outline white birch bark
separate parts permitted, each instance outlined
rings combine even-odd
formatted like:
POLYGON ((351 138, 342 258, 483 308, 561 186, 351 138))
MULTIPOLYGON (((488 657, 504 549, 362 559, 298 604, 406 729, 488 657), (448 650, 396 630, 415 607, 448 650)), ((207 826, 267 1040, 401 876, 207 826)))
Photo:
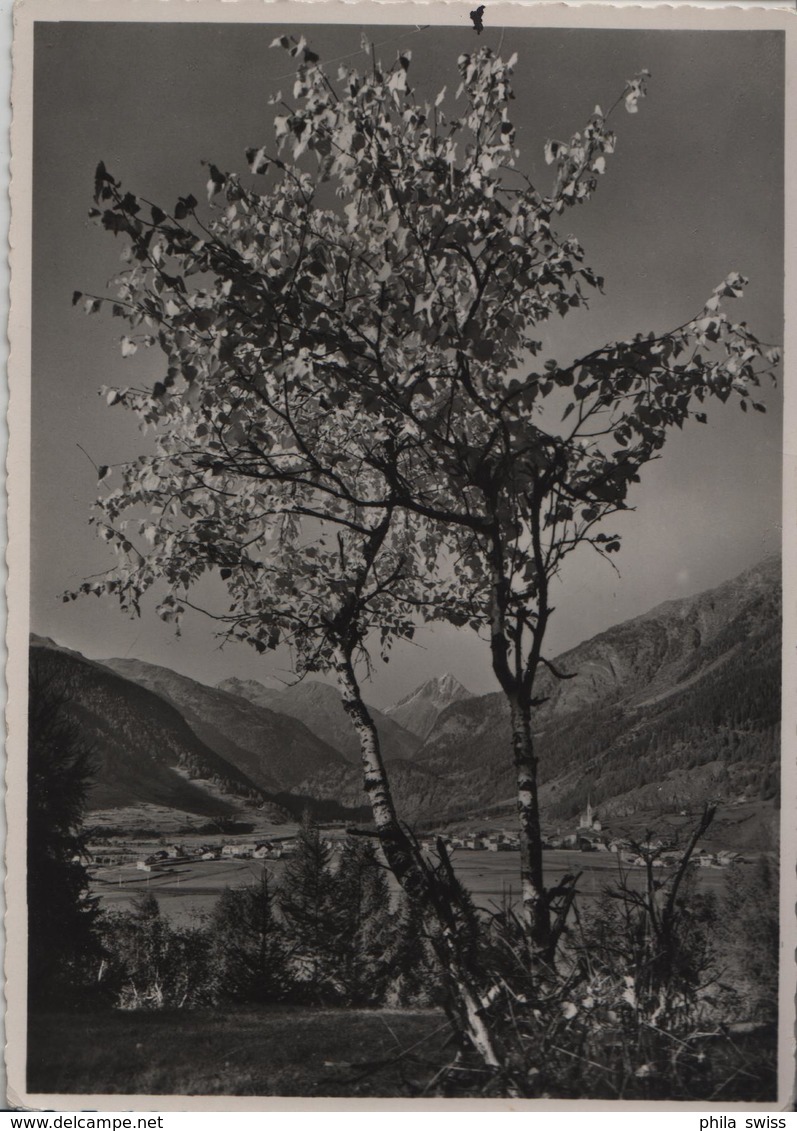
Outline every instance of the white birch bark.
MULTIPOLYGON (((365 789, 387 861, 396 878, 410 898, 420 901, 424 916, 436 932, 442 928, 443 954, 438 954, 455 997, 461 1028, 472 1046, 486 1065, 498 1073, 504 1068, 498 1055, 493 1037, 485 1020, 480 998, 460 959, 453 922, 446 922, 432 887, 433 879, 418 857, 418 851, 398 820, 381 754, 378 733, 368 710, 362 699, 350 658, 341 647, 335 653, 335 669, 345 708, 359 737, 362 755, 365 789)), ((517 1089, 510 1083, 508 1089, 509 1095, 518 1095, 517 1089)))

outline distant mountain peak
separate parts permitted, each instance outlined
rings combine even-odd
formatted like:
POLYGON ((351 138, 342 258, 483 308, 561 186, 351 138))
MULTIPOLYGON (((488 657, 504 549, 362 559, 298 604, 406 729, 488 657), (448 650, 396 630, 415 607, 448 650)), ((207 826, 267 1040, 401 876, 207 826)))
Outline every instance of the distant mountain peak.
POLYGON ((448 672, 438 677, 434 677, 416 688, 385 712, 389 717, 422 738, 426 738, 433 728, 440 714, 453 703, 474 697, 449 671, 448 672))
POLYGON ((433 677, 414 689, 401 699, 393 706, 387 709, 385 713, 392 714, 404 705, 421 698, 444 699, 451 701, 471 697, 473 693, 467 690, 456 678, 452 673, 447 672, 440 676, 433 677))
POLYGON ((455 694, 461 697, 462 692, 467 695, 471 694, 456 678, 452 673, 447 672, 431 682, 436 683, 439 692, 446 695, 455 694))

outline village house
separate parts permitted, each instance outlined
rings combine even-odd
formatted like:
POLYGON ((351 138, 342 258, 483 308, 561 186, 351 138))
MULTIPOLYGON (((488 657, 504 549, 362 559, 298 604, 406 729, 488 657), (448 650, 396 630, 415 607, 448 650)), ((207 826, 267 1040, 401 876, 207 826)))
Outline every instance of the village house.
POLYGON ((597 829, 584 827, 579 829, 576 835, 576 840, 575 845, 581 852, 590 852, 606 849, 601 834, 597 829))
POLYGON ((250 858, 254 855, 255 847, 254 842, 245 844, 228 844, 223 846, 221 852, 222 858, 250 858))
POLYGON ((661 854, 660 859, 663 866, 672 867, 677 866, 681 858, 679 852, 665 852, 661 854))
MULTIPOLYGON (((115 850, 103 849, 98 851, 89 848, 89 852, 92 864, 96 866, 119 866, 130 865, 136 863, 138 859, 137 853, 127 850, 115 850)), ((77 857, 77 862, 82 858, 77 857)))
POLYGON ((506 851, 510 851, 517 846, 505 833, 499 833, 487 837, 484 843, 487 850, 493 852, 506 851))

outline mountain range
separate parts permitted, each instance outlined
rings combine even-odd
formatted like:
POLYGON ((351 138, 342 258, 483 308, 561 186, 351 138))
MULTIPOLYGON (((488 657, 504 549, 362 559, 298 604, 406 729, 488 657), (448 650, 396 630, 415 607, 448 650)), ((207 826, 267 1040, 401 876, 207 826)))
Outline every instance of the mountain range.
POLYGON ((309 727, 297 719, 219 688, 210 687, 163 667, 132 659, 111 659, 104 663, 119 675, 159 695, 181 712, 194 733, 237 768, 247 774, 263 791, 272 793, 291 788, 308 775, 332 765, 344 766, 346 760, 339 750, 328 744, 309 727))
MULTIPOLYGON (((221 682, 218 687, 224 691, 244 699, 257 706, 287 715, 302 722, 318 737, 337 750, 349 761, 359 764, 360 752, 357 736, 345 712, 338 692, 331 686, 316 680, 304 679, 277 691, 257 681, 231 678, 221 682)), ((421 744, 418 734, 399 719, 398 722, 372 707, 368 707, 378 731, 383 754, 388 760, 412 758, 421 744)), ((452 700, 441 699, 439 710, 443 709, 452 700)))
MULTIPOLYGON (((635 813, 682 810, 709 798, 753 799, 774 807, 779 778, 780 671, 780 560, 770 559, 710 591, 660 605, 644 615, 611 628, 557 657, 556 668, 571 677, 561 681, 545 669, 534 691, 544 702, 535 712, 535 739, 539 755, 543 816, 548 823, 569 822, 590 799, 606 820, 621 819, 635 813)), ((228 814, 245 805, 275 806, 298 815, 307 805, 320 816, 367 819, 356 737, 334 688, 310 678, 278 689, 252 680, 227 679, 214 689, 163 667, 136 660, 89 660, 44 638, 31 638, 31 656, 37 694, 49 684, 66 697, 68 711, 97 755, 91 804, 94 809, 153 802, 194 814, 228 814)), ((399 812, 408 821, 424 825, 514 811, 508 711, 502 694, 473 695, 448 674, 429 681, 384 712, 373 711, 399 812)))
MULTIPOLYGON (((534 714, 543 812, 550 819, 569 819, 582 810, 590 797, 606 817, 625 817, 640 810, 688 808, 709 797, 774 799, 779 776, 781 609, 779 560, 770 559, 711 591, 660 605, 646 614, 612 628, 556 658, 555 667, 573 678, 558 680, 546 670, 535 685, 535 694, 547 700, 534 714)), ((502 694, 466 700, 442 712, 416 759, 422 767, 450 778, 453 794, 468 814, 510 801, 513 794, 512 771, 505 754, 510 742, 508 711, 502 694)))

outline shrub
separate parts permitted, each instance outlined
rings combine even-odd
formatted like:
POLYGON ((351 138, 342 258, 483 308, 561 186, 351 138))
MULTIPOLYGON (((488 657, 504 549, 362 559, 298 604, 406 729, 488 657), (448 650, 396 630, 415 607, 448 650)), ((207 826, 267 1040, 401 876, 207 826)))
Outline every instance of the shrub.
POLYGON ((220 993, 233 1000, 262 1002, 284 1000, 291 992, 291 981, 287 966, 288 940, 274 913, 275 897, 268 872, 264 867, 259 886, 225 890, 216 904, 209 928, 220 993))
MULTIPOLYGON (((485 924, 481 938, 482 964, 493 985, 483 998, 484 1015, 501 1055, 502 1071, 488 1080, 475 1074, 467 1086, 473 1094, 503 1094, 510 1086, 517 1094, 532 1097, 624 1099, 735 1100, 764 1101, 775 1097, 774 1029, 759 1032, 753 1040, 734 1031, 738 1003, 721 982, 722 968, 717 940, 719 913, 715 900, 697 894, 689 874, 690 856, 713 816, 708 809, 671 870, 656 866, 660 855, 673 846, 635 846, 645 865, 642 887, 633 886, 625 874, 590 910, 581 910, 575 902, 555 956, 541 954, 525 919, 506 906, 485 924)), ((740 904, 737 923, 750 911, 749 927, 755 922, 755 901, 746 894, 746 885, 736 884, 733 889, 740 904)), ((751 960, 750 978, 772 968, 761 954, 751 960)), ((464 1084, 461 1074, 445 1083, 454 1093, 464 1084)), ((754 887, 757 879, 750 875, 745 884, 754 887)))
POLYGON ((720 902, 718 917, 718 939, 721 957, 727 967, 726 980, 734 985, 740 1009, 749 1020, 773 1023, 777 1021, 778 999, 779 928, 779 873, 777 860, 766 854, 760 854, 751 868, 733 864, 728 871, 725 893, 720 902))
POLYGON ((208 932, 200 927, 174 927, 162 915, 156 898, 147 892, 138 898, 131 912, 105 914, 101 922, 102 938, 106 956, 102 977, 106 990, 118 1008, 135 1010, 188 1009, 213 1004, 218 999, 218 976, 209 945, 208 932))

